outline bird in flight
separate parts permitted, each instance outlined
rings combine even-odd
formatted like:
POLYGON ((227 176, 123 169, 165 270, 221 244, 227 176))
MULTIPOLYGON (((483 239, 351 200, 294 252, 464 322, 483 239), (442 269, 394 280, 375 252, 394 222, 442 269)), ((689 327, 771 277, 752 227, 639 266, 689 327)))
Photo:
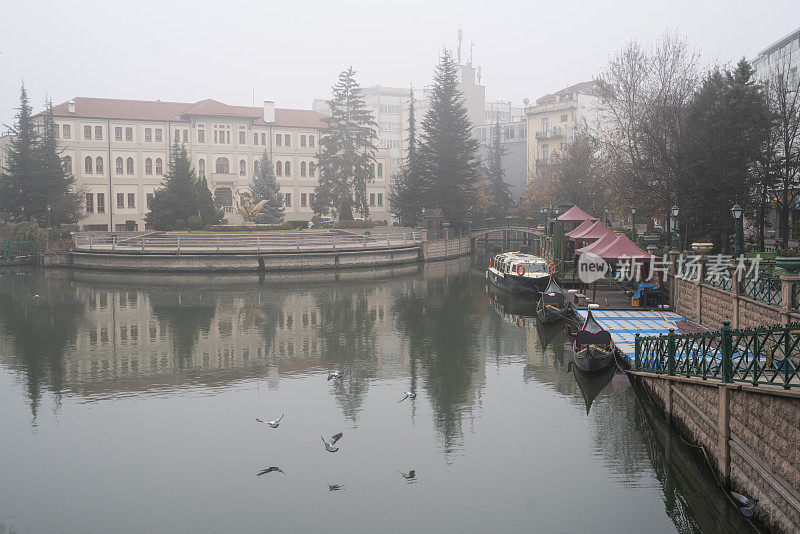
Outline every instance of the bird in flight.
POLYGON ((398 401, 397 400, 398 403, 403 401, 408 398, 415 399, 416 395, 416 393, 413 393, 408 391, 406 392, 405 392, 403 397, 398 401))
POLYGON ((344 435, 340 432, 331 437, 329 441, 326 441, 325 438, 321 437, 325 447, 325 450, 329 452, 336 452, 340 449, 334 446, 337 441, 344 435))
POLYGON ((283 470, 276 466, 271 466, 271 467, 264 469, 258 473, 257 472, 257 476, 261 476, 270 473, 274 472, 278 472, 282 474, 285 474, 283 470))
POLYGON ((279 425, 285 414, 282 414, 280 418, 276 420, 272 421, 264 421, 256 417, 256 421, 260 423, 264 423, 268 425, 272 428, 278 428, 279 425))
POLYGON ((338 371, 333 371, 328 373, 327 381, 328 380, 329 381, 332 379, 340 379, 342 376, 341 372, 337 370, 338 371))

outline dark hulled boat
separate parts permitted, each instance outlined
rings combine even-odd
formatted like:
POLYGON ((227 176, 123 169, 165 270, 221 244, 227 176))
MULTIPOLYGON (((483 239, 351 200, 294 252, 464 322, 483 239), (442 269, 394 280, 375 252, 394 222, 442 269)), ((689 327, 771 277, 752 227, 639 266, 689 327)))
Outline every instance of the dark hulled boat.
POLYGON ((490 261, 485 275, 492 285, 515 294, 527 296, 538 296, 546 287, 549 277, 545 260, 536 256, 514 252, 509 252, 496 255, 490 261))
POLYGON ((576 366, 583 371, 592 373, 606 368, 614 362, 615 348, 609 332, 604 329, 594 318, 590 309, 582 328, 577 334, 574 343, 574 361, 576 366))
POLYGON ((567 297, 551 275, 548 285, 541 295, 537 308, 537 316, 541 322, 554 322, 564 318, 568 308, 567 297))

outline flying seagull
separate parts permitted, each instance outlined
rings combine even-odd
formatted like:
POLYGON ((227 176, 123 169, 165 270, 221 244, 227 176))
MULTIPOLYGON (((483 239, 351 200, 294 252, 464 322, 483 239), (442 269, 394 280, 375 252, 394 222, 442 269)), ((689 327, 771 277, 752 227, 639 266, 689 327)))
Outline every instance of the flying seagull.
POLYGON ((274 472, 278 472, 282 474, 285 474, 283 470, 276 466, 271 466, 271 467, 264 469, 258 473, 257 472, 257 476, 261 476, 270 473, 274 472))
POLYGON ((337 370, 338 371, 333 371, 328 373, 327 381, 328 380, 329 381, 332 379, 340 379, 342 376, 341 372, 337 370))
POLYGON ((272 428, 278 428, 279 425, 285 414, 282 414, 280 418, 274 421, 264 421, 260 419, 256 418, 256 421, 267 424, 268 425, 272 428))
POLYGON ((408 391, 406 392, 405 392, 403 397, 398 401, 397 400, 398 403, 403 401, 407 398, 415 399, 416 395, 416 393, 413 393, 408 391))
POLYGON ((344 435, 340 432, 332 436, 329 441, 327 441, 321 437, 325 447, 326 451, 331 452, 336 452, 340 449, 334 446, 337 441, 344 435))
POLYGON ((37 299, 41 297, 37 294, 36 294, 31 298, 33 299, 37 299))

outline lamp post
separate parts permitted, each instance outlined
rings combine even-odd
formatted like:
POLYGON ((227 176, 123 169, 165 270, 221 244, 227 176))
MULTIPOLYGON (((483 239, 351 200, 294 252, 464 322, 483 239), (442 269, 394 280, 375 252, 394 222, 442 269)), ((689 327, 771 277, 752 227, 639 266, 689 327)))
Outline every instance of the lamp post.
POLYGON ((46 206, 48 217, 48 222, 47 227, 50 228, 51 226, 51 207, 49 204, 46 206))
POLYGON ((632 231, 633 240, 635 241, 637 237, 636 233, 635 224, 635 219, 636 207, 632 205, 630 208, 631 217, 632 231))
POLYGON ((678 242, 677 228, 678 222, 679 208, 676 204, 671 208, 670 212, 672 219, 672 244, 673 250, 678 250, 678 242))
POLYGON ((605 217, 605 223, 607 227, 608 225, 608 214, 610 210, 609 206, 606 206, 602 209, 604 209, 605 217))
POLYGON ((731 208, 731 212, 734 218, 736 224, 735 247, 735 254, 736 258, 740 257, 742 253, 743 236, 742 235, 742 219, 743 209, 737 204, 731 208))
POLYGON ((25 210, 24 205, 21 205, 21 213, 22 221, 25 221, 25 210))

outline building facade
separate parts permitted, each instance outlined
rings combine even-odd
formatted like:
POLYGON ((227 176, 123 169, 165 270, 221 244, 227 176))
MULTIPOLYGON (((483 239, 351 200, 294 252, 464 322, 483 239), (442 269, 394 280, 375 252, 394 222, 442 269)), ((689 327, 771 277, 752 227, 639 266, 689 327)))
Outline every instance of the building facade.
POLYGON ((800 64, 800 27, 798 29, 776 41, 758 53, 758 55, 752 61, 753 66, 756 70, 758 78, 764 81, 767 81, 775 76, 777 69, 783 70, 784 69, 788 70, 790 86, 796 85, 798 79, 800 64))
MULTIPOLYGON (((285 221, 307 221, 313 217, 312 202, 319 175, 315 159, 321 130, 325 125, 320 114, 310 110, 276 109, 272 101, 265 101, 263 107, 233 106, 209 99, 194 103, 86 98, 79 97, 53 107, 65 167, 75 175, 77 184, 85 190, 85 217, 80 224, 86 230, 123 230, 131 220, 136 228, 144 230, 144 218, 155 190, 159 188, 167 170, 172 143, 177 142, 187 149, 198 176, 206 177, 217 206, 224 210, 228 224, 241 223, 237 210, 241 194, 247 191, 257 168, 257 162, 265 151, 271 156, 285 205, 285 221)), ((375 167, 375 179, 367 188, 371 220, 388 220, 388 152, 379 151, 375 167)))
POLYGON ((482 161, 486 162, 488 157, 488 147, 494 140, 496 128, 500 128, 501 145, 505 148, 505 152, 501 160, 505 174, 505 181, 508 185, 513 201, 518 202, 525 193, 527 182, 527 121, 516 121, 514 122, 502 122, 477 126, 474 130, 474 137, 480 142, 479 155, 482 161))

